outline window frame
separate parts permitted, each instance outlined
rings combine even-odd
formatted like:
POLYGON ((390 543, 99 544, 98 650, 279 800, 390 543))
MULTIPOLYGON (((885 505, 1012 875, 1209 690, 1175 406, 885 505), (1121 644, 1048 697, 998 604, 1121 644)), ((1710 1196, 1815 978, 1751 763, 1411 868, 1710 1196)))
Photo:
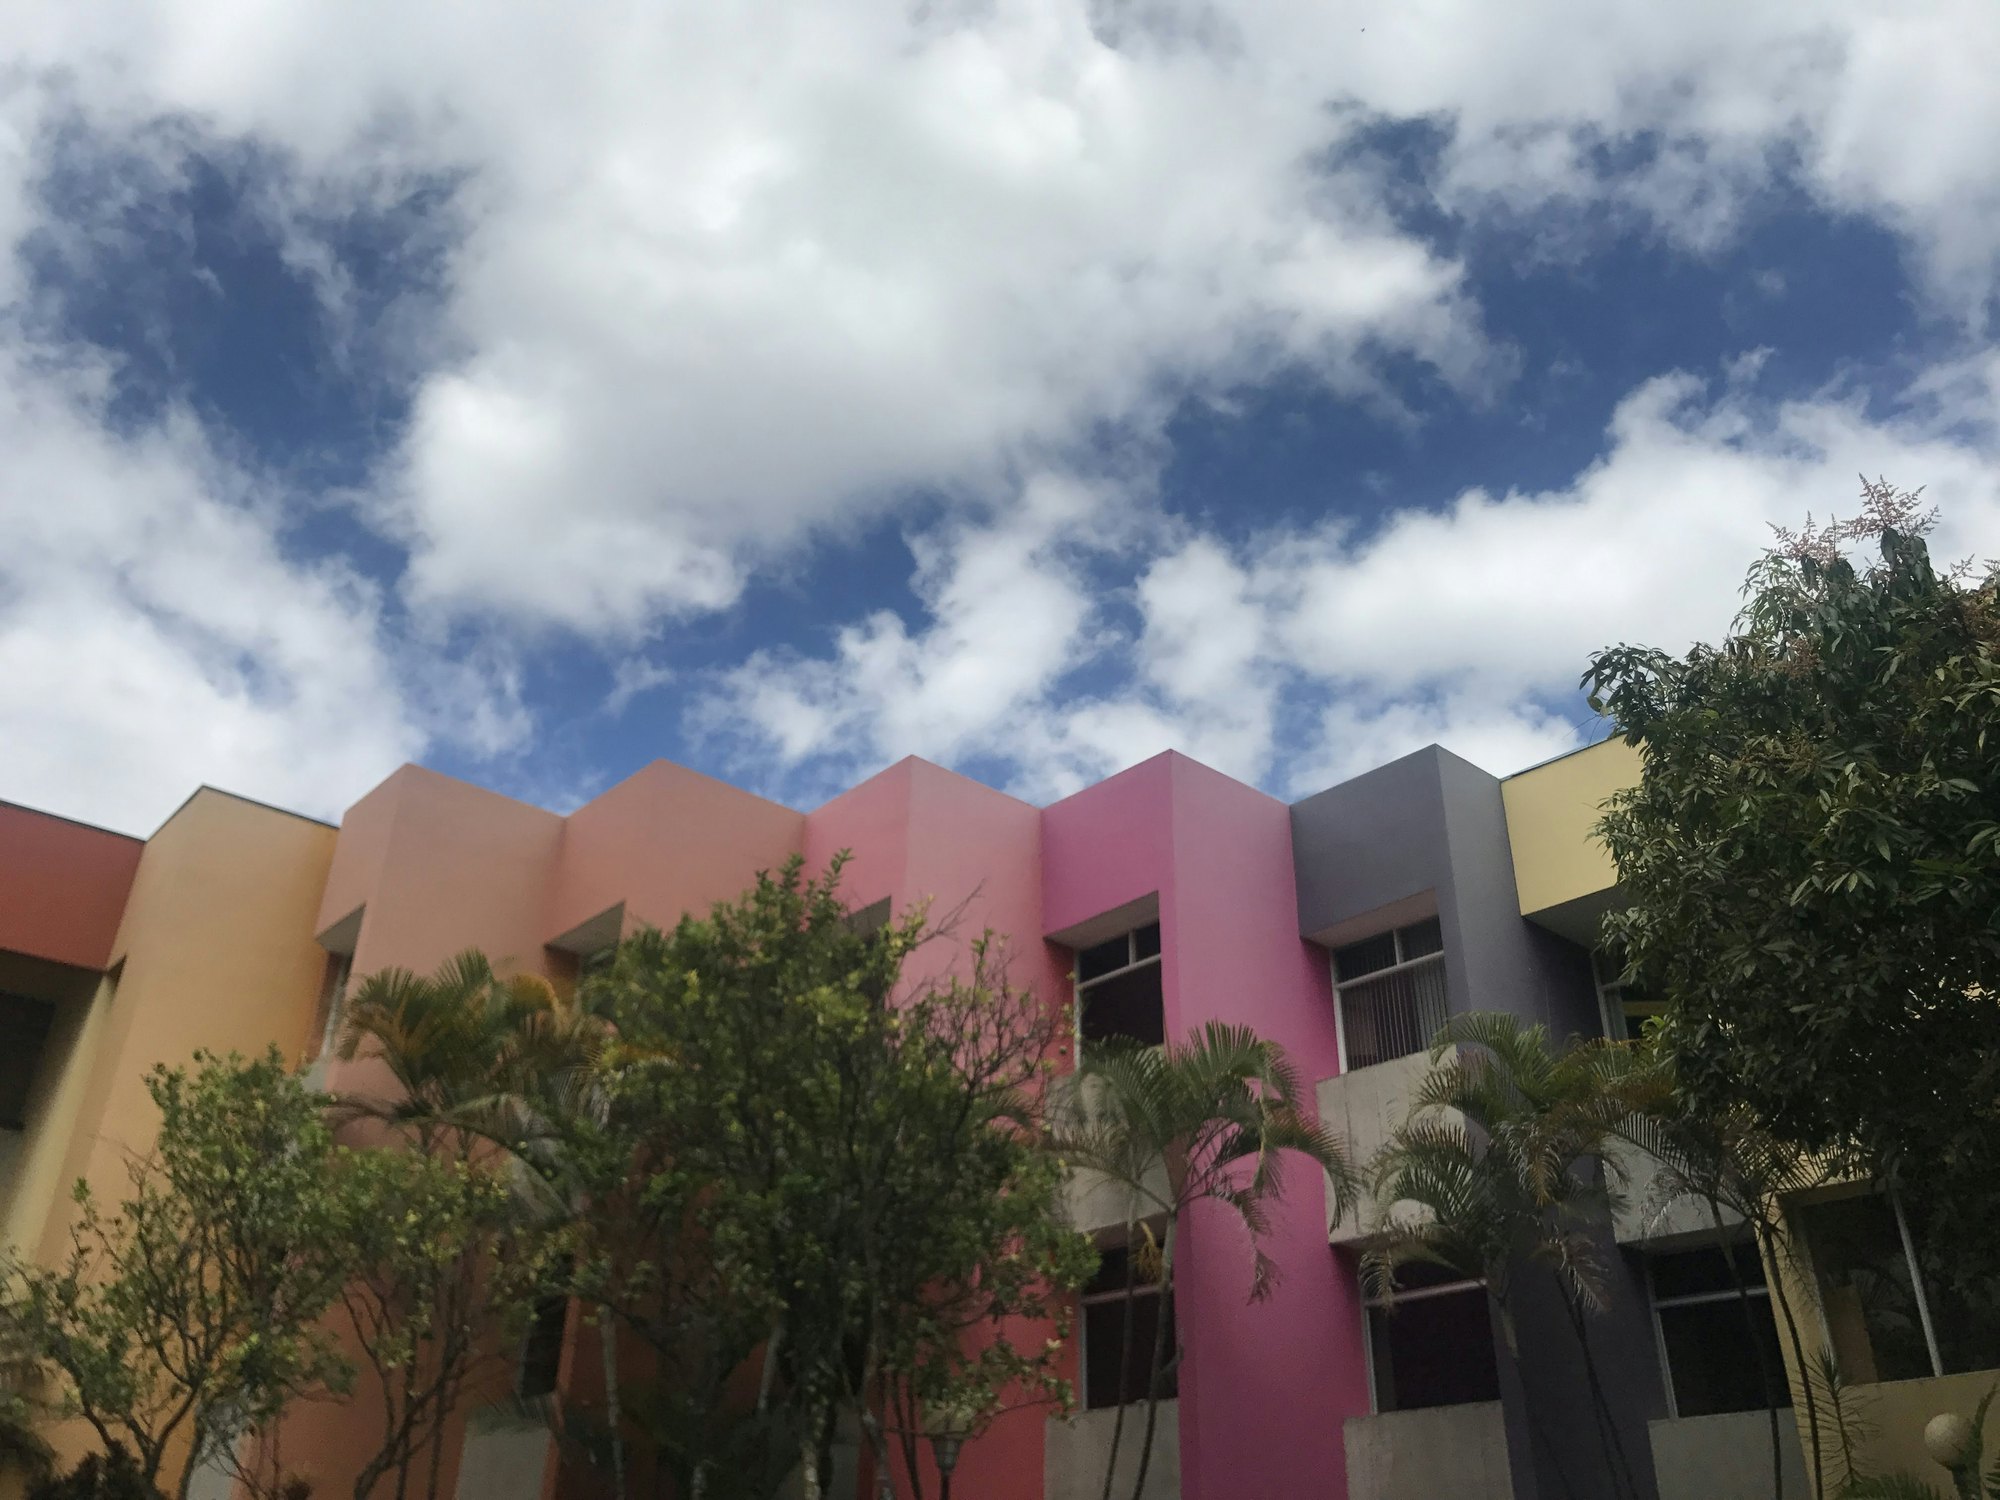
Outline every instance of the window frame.
MULTIPOLYGON (((1090 1406, 1090 1395, 1087 1309, 1092 1306, 1122 1303, 1127 1295, 1127 1287, 1117 1287, 1097 1292, 1079 1289, 1075 1327, 1077 1361, 1078 1411, 1117 1411, 1119 1406, 1090 1406)), ((1159 1281, 1155 1280, 1131 1291, 1134 1299, 1150 1297, 1160 1300, 1171 1295, 1164 1292, 1159 1281)), ((1117 1251, 1126 1255, 1127 1275, 1131 1274, 1131 1244, 1100 1245, 1100 1252, 1117 1251)), ((1171 1303, 1156 1301, 1155 1318, 1171 1315, 1171 1303)), ((1145 1404, 1150 1393, 1142 1390, 1123 1405, 1145 1404)), ((1162 1396, 1161 1400, 1178 1399, 1178 1377, 1173 1397, 1162 1396)), ((1173 1326, 1173 1336, 1178 1343, 1178 1323, 1173 1326)), ((1130 1361, 1130 1349, 1124 1351, 1126 1360, 1130 1361)))
MULTIPOLYGON (((1343 991, 1356 986, 1371 984, 1395 974, 1411 971, 1430 964, 1445 966, 1446 954, 1440 917, 1433 914, 1340 944, 1329 951, 1328 962, 1333 991, 1338 1059, 1341 1075, 1355 1071, 1350 1062, 1343 991), (1391 938, 1397 958, 1395 962, 1342 983, 1338 970, 1338 952, 1384 936, 1391 938), (1412 958, 1404 958, 1404 933, 1429 923, 1439 924, 1439 946, 1435 951, 1412 958)), ((1392 1057, 1381 1062, 1400 1060, 1392 1057)), ((1414 1051, 1401 1056, 1418 1055, 1414 1051)))
MULTIPOLYGON (((1081 1059, 1086 1043, 1083 1026, 1086 991, 1149 967, 1161 967, 1164 957, 1164 929, 1158 916, 1138 923, 1121 934, 1116 934, 1085 946, 1071 949, 1072 1001, 1072 1020, 1074 1055, 1081 1059), (1081 978, 1083 954, 1107 945, 1122 938, 1126 945, 1127 960, 1123 965, 1085 980, 1081 978), (1148 928, 1158 929, 1160 934, 1159 950, 1143 957, 1138 956, 1138 933, 1148 928)), ((1164 1012, 1164 983, 1162 974, 1161 997, 1163 1038, 1166 1032, 1164 1012)))
POLYGON ((1591 968, 1604 1035, 1607 1039, 1621 1043, 1632 1040, 1629 1023, 1633 1015, 1625 1008, 1630 1004, 1647 1006, 1641 1017, 1645 1019, 1664 1013, 1664 1005, 1656 1000, 1639 999, 1627 1000, 1626 994, 1632 987, 1622 976, 1623 966, 1608 949, 1600 947, 1590 950, 1591 968))
MULTIPOLYGON (((1467 1278, 1402 1291, 1392 1291, 1386 1296, 1364 1293, 1362 1300, 1363 1326, 1361 1331, 1370 1416, 1394 1415, 1401 1411, 1446 1409, 1434 1407, 1401 1407, 1385 1412, 1381 1409, 1374 1333, 1369 1321, 1370 1314, 1377 1310, 1389 1310, 1399 1305, 1463 1294, 1474 1289, 1488 1299, 1488 1315, 1490 1320, 1490 1291, 1485 1278, 1467 1278)), ((1485 1403, 1454 1403, 1458 1405, 1472 1405, 1485 1403)))
MULTIPOLYGON (((1687 1293, 1661 1298, 1655 1280, 1655 1264, 1660 1255, 1719 1248, 1728 1256, 1746 1244, 1756 1251, 1754 1239, 1747 1235, 1732 1237, 1725 1247, 1716 1247, 1710 1242, 1665 1249, 1652 1249, 1641 1253, 1650 1317, 1669 1419, 1682 1420, 1660 1309, 1739 1301, 1740 1293, 1733 1287, 1710 1292, 1687 1293)), ((1776 1317, 1767 1269, 1763 1267, 1759 1250, 1759 1264, 1764 1276, 1762 1284, 1744 1289, 1751 1298, 1762 1297, 1776 1317)), ((1764 1411, 1768 1407, 1752 1407, 1743 1410, 1764 1411)))
POLYGON ((1943 1378, 1947 1373, 1936 1331, 1927 1281, 1901 1197, 1891 1186, 1869 1190, 1815 1194, 1792 1205, 1787 1212, 1798 1217, 1798 1231, 1805 1242, 1807 1264, 1811 1271, 1810 1286, 1823 1340, 1828 1348, 1832 1348, 1832 1331, 1827 1319, 1819 1251, 1806 1216, 1816 1205, 1874 1196, 1886 1199, 1895 1224, 1900 1248, 1908 1274, 1930 1370, 1929 1375, 1903 1378, 1943 1378))

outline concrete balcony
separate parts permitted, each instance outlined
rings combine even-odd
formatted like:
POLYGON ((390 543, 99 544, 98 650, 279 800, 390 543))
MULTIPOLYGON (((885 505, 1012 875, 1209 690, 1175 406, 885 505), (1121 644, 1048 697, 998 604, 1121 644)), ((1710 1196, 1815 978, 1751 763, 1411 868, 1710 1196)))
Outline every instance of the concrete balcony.
MULTIPOLYGON (((1714 1234, 1715 1223, 1707 1204, 1686 1195, 1667 1197, 1660 1165, 1654 1156, 1621 1141, 1606 1156, 1621 1171, 1624 1182, 1612 1222, 1618 1244, 1658 1244, 1676 1241, 1695 1241, 1714 1234)), ((1741 1216, 1723 1207, 1720 1218, 1725 1229, 1741 1225, 1741 1216)))
MULTIPOLYGON (((1317 1085, 1317 1104, 1321 1122, 1344 1141, 1351 1162, 1364 1170, 1392 1131, 1407 1119, 1410 1101, 1429 1068, 1428 1052, 1420 1052, 1323 1080, 1317 1085)), ((1353 1210, 1343 1218, 1334 1218, 1329 1194, 1329 1240, 1336 1244, 1354 1243, 1365 1236, 1363 1213, 1353 1210)))
MULTIPOLYGON (((1115 1408, 1080 1412, 1068 1419, 1052 1418, 1047 1422, 1043 1500, 1100 1500, 1116 1414, 1115 1408)), ((1142 1500, 1181 1500, 1177 1399, 1166 1399, 1159 1404, 1156 1430, 1142 1500)), ((1146 1419, 1144 1403, 1126 1406, 1113 1493, 1128 1497, 1136 1475, 1146 1419)))
POLYGON ((512 1403, 499 1403, 471 1414, 461 1455, 456 1494, 460 1500, 541 1500, 553 1441, 549 1425, 512 1403))
POLYGON ((1493 1402, 1440 1407, 1351 1418, 1344 1423, 1349 1500, 1514 1500, 1501 1404, 1493 1402))
MULTIPOLYGON (((1705 1416, 1654 1420, 1648 1425, 1660 1500, 1767 1500, 1772 1495, 1769 1415, 1765 1409, 1705 1416)), ((1777 1414, 1780 1425, 1780 1466, 1785 1500, 1807 1500, 1810 1494, 1793 1412, 1784 1409, 1777 1414)))

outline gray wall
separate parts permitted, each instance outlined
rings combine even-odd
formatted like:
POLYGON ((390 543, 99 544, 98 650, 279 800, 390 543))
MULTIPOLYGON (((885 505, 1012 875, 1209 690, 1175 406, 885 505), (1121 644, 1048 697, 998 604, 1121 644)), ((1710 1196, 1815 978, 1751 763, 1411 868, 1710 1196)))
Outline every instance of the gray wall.
POLYGON ((1347 1419, 1344 1426, 1349 1500, 1515 1500, 1507 1459, 1507 1441, 1499 1403, 1483 1403, 1347 1419))
MULTIPOLYGON (((1498 1011, 1546 1026, 1555 1041, 1600 1034, 1601 1026, 1587 952, 1521 918, 1499 780, 1438 746, 1431 746, 1304 800, 1292 808, 1301 934, 1347 941, 1367 935, 1369 917, 1433 894, 1443 936, 1449 1012, 1498 1011)), ((1578 1337, 1552 1277, 1527 1267, 1516 1278, 1514 1317, 1520 1355, 1511 1355, 1497 1325, 1502 1398, 1497 1419, 1505 1429, 1513 1492, 1522 1500, 1617 1494, 1607 1454, 1620 1449, 1643 1497, 1655 1487, 1647 1422, 1666 1413, 1650 1317, 1633 1263, 1619 1255, 1607 1220, 1598 1250, 1612 1273, 1612 1305, 1585 1324, 1591 1352, 1612 1415, 1608 1427, 1598 1423, 1578 1337)))

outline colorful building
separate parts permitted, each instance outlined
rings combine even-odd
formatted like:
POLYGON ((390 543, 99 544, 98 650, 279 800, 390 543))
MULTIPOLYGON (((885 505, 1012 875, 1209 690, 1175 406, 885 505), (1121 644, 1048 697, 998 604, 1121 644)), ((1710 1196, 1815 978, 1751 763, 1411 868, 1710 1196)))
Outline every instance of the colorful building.
MULTIPOLYGON (((467 948, 558 979, 635 927, 705 909, 796 853, 814 868, 851 849, 845 892, 856 907, 928 899, 1008 938, 1015 980, 1078 996, 1081 1036, 1177 1037, 1213 1018, 1246 1024, 1281 1044, 1316 1086, 1320 1114, 1364 1156, 1401 1112, 1433 1031, 1451 1014, 1495 1009, 1544 1023, 1557 1035, 1621 1034, 1644 1003, 1600 982, 1591 951, 1598 916, 1616 899, 1616 871, 1589 835, 1601 798, 1638 774, 1631 751, 1603 744, 1501 781, 1433 746, 1290 806, 1171 752, 1041 809, 920 760, 906 760, 807 814, 659 761, 564 817, 411 765, 352 806, 336 828, 203 788, 145 842, 0 804, 0 1222, 21 1252, 51 1257, 65 1240, 69 1181, 85 1175, 110 1192, 152 1128, 141 1078, 150 1063, 276 1043, 336 1091, 367 1088, 370 1065, 327 1055, 346 978, 394 965, 424 971, 467 948)), ((1184 1234, 1175 1307, 1145 1309, 1140 1336, 1170 1312, 1184 1350, 1147 1483, 1151 1497, 1550 1500, 1615 1494, 1606 1454, 1617 1448, 1656 1500, 1730 1500, 1771 1494, 1763 1398, 1740 1305, 1720 1317, 1712 1233, 1678 1221, 1604 1224, 1616 1295, 1588 1330, 1612 1422, 1593 1424, 1570 1329, 1550 1288, 1528 1284, 1510 1341, 1477 1284, 1427 1281, 1370 1306, 1355 1274, 1365 1223, 1329 1217, 1324 1181, 1295 1173, 1267 1246, 1284 1274, 1269 1300, 1249 1303, 1250 1252, 1237 1225, 1198 1213, 1184 1234)), ((1899 1442, 1935 1410, 1970 1405, 1976 1351, 1935 1335, 1916 1345, 1867 1292, 1894 1275, 1878 1200, 1836 1191, 1807 1234, 1827 1258, 1795 1293, 1824 1308, 1823 1335, 1881 1391, 1884 1442, 1899 1442)), ((1099 1494, 1122 1353, 1122 1310, 1101 1285, 1082 1294, 1073 1370, 1083 1408, 1070 1420, 1012 1412, 968 1446, 953 1492, 964 1500, 1079 1500, 1099 1494)), ((591 1483, 513 1400, 466 1413, 447 1454, 446 1491, 477 1500, 585 1495, 591 1483)), ((330 1493, 345 1493, 356 1413, 324 1403, 300 1412, 286 1442, 330 1493)), ((584 1390, 598 1361, 588 1328, 574 1318, 523 1358, 522 1389, 584 1390)), ((1122 1217, 1080 1182, 1072 1205, 1116 1265, 1122 1217)), ((1906 1256, 1900 1285, 1922 1306, 1922 1265, 1906 1256)))

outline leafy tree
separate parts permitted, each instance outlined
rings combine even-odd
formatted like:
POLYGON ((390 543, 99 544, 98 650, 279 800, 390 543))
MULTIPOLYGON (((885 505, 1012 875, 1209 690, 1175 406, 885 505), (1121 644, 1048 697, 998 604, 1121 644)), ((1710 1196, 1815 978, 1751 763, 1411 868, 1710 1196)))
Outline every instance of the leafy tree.
POLYGON ((13 1262, 7 1269, 9 1312, 26 1347, 61 1378, 60 1405, 92 1426, 107 1452, 124 1449, 144 1485, 184 1497, 197 1463, 272 1419, 302 1391, 345 1385, 352 1372, 320 1324, 349 1270, 339 1158, 321 1114, 322 1101, 288 1073, 275 1049, 257 1061, 197 1054, 193 1069, 155 1067, 146 1084, 162 1118, 155 1148, 129 1163, 130 1194, 109 1213, 79 1180, 69 1255, 53 1268, 13 1262))
MULTIPOLYGON (((1128 1245, 1138 1246, 1141 1228, 1154 1247, 1161 1309, 1147 1371, 1145 1430, 1133 1490, 1134 1500, 1143 1493, 1155 1437, 1162 1380, 1180 1356, 1165 1346, 1179 1226, 1187 1210, 1199 1202, 1219 1203, 1235 1213, 1250 1234, 1254 1255, 1249 1295, 1254 1301, 1268 1294, 1278 1271, 1262 1248, 1270 1207, 1282 1198, 1286 1157, 1300 1154, 1331 1178, 1339 1210, 1344 1211, 1352 1178, 1340 1145, 1319 1123, 1284 1049, 1246 1028, 1212 1021, 1185 1041, 1161 1047, 1113 1046, 1087 1053, 1054 1134, 1055 1147, 1068 1164, 1100 1173, 1126 1197, 1128 1245)), ((1102 1494, 1111 1499, 1126 1404, 1120 1400, 1102 1494)), ((1126 1339, 1132 1338, 1136 1272, 1126 1298, 1126 1339)))
POLYGON ((1046 1321, 1087 1269, 1088 1246, 1056 1225, 1062 1178, 1035 1135, 1038 1088, 1063 1027, 1061 1010, 1008 984, 992 941, 975 942, 970 973, 913 986, 902 983, 906 958, 940 931, 920 909, 874 929, 854 919, 838 892, 842 860, 813 880, 796 859, 734 903, 627 941, 608 971, 585 986, 591 1008, 615 1024, 594 1178, 615 1212, 592 1212, 580 1260, 594 1296, 655 1354, 664 1379, 652 1396, 652 1423, 683 1493, 707 1496, 731 1477, 720 1458, 743 1439, 769 1452, 790 1440, 809 1496, 817 1495, 835 1418, 847 1412, 880 1444, 888 1426, 914 1441, 913 1411, 940 1403, 985 1410, 1025 1392, 1058 1392, 1046 1321), (731 1374, 762 1347, 754 1409, 732 1414, 723 1396, 731 1374))
POLYGON ((358 1269, 339 1294, 342 1320, 373 1379, 379 1404, 379 1445, 354 1474, 354 1500, 370 1500, 386 1478, 395 1500, 405 1500, 416 1482, 428 1500, 437 1498, 445 1427, 464 1391, 484 1368, 511 1357, 553 1272, 552 1257, 559 1240, 528 1220, 507 1176, 488 1160, 384 1148, 350 1158, 352 1216, 347 1230, 358 1269), (428 1455, 428 1478, 416 1474, 417 1460, 428 1455))
POLYGON ((67 1474, 43 1477, 27 1489, 27 1500, 160 1500, 160 1491, 141 1471, 140 1466, 126 1449, 114 1444, 104 1454, 88 1453, 67 1474))
MULTIPOLYGON (((605 1037, 603 1025, 537 975, 500 975, 482 954, 466 951, 427 976, 390 968, 364 978, 343 1006, 342 1058, 372 1057, 387 1067, 392 1089, 340 1099, 339 1114, 385 1124, 411 1149, 357 1157, 355 1246, 361 1272, 342 1290, 342 1310, 364 1360, 375 1373, 382 1404, 381 1445, 357 1473, 355 1495, 370 1495, 379 1478, 393 1473, 398 1497, 406 1493, 416 1456, 428 1453, 427 1493, 436 1493, 441 1471, 443 1427, 482 1362, 509 1347, 562 1264, 562 1250, 582 1205, 572 1147, 579 1123, 596 1117, 596 1067, 605 1037), (532 1170, 504 1173, 503 1151, 532 1170)), ((607 1345, 607 1384, 616 1391, 615 1350, 607 1345)))
MULTIPOLYGON (((1510 1348, 1516 1348, 1517 1278, 1531 1266, 1552 1274, 1581 1359, 1604 1468, 1617 1495, 1641 1494, 1602 1383, 1586 1324, 1609 1298, 1610 1214, 1623 1184, 1622 1168, 1611 1149, 1615 1126, 1632 1108, 1622 1085, 1627 1065, 1622 1047, 1596 1040, 1552 1048, 1546 1029, 1500 1013, 1474 1013, 1453 1017, 1432 1043, 1429 1069, 1411 1099, 1409 1119, 1392 1130, 1372 1166, 1377 1204, 1376 1236, 1363 1260, 1364 1276, 1377 1293, 1388 1293, 1401 1266, 1414 1262, 1438 1264, 1486 1285, 1510 1348)), ((1536 1435, 1555 1453, 1530 1403, 1536 1435)))
POLYGON ((1880 481, 1865 485, 1861 518, 1788 535, 1750 571, 1744 608, 1726 640, 1679 655, 1627 645, 1597 653, 1585 678, 1594 704, 1644 757, 1640 784, 1612 798, 1601 826, 1629 903, 1604 921, 1632 979, 1667 1001, 1666 1047, 1697 1112, 1746 1107, 1777 1137, 1902 1186, 1923 1228, 1918 1240, 1970 1283, 1996 1273, 1995 1182, 2000 1180, 2000 725, 2000 578, 1936 569, 1921 538, 1935 519, 1914 497, 1880 481), (1851 562, 1844 549, 1863 539, 1879 543, 1879 561, 1851 562))

